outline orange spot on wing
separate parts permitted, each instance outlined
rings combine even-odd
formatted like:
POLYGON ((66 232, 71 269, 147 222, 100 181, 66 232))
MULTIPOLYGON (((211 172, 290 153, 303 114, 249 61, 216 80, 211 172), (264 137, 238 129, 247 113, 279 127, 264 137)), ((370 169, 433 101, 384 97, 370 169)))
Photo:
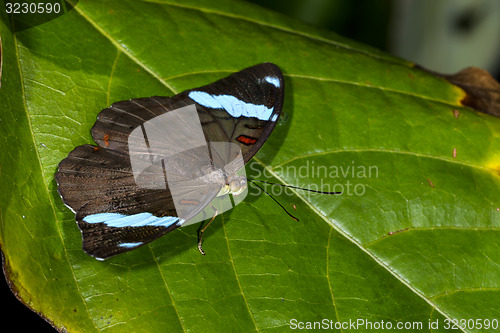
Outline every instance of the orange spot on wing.
POLYGON ((248 137, 249 136, 240 135, 236 140, 246 145, 250 145, 255 143, 257 140, 256 138, 248 137))
POLYGON ((103 139, 106 146, 109 146, 109 140, 108 142, 109 138, 109 134, 105 134, 107 135, 104 135, 103 139))

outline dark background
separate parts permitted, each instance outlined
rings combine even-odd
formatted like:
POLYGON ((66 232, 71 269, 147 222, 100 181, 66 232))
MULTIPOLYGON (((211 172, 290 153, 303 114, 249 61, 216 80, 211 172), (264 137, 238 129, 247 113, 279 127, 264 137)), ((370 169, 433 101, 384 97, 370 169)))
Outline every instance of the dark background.
MULTIPOLYGON (((370 45, 415 62, 429 69, 444 73, 454 73, 465 67, 472 65, 486 69, 499 79, 500 73, 500 0, 466 0, 462 1, 452 0, 355 0, 251 0, 253 2, 315 26, 333 31, 344 36, 370 45)), ((3 326, 13 325, 16 331, 33 330, 37 332, 55 332, 52 327, 15 298, 4 279, 0 277, 0 286, 3 326)))
POLYGON ((500 1, 493 0, 321 0, 248 0, 315 26, 333 31, 345 37, 367 44, 418 64, 428 69, 445 74, 455 73, 468 66, 476 66, 487 70, 498 79, 500 74, 500 1))

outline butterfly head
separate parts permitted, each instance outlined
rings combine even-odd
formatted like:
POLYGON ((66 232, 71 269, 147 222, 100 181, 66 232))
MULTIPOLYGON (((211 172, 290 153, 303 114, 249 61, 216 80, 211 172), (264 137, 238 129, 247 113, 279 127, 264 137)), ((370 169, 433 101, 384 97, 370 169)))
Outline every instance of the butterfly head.
POLYGON ((236 196, 242 193, 246 189, 247 185, 247 181, 245 177, 237 175, 233 175, 233 176, 228 177, 226 183, 221 189, 218 195, 216 196, 222 196, 230 193, 231 194, 236 196))

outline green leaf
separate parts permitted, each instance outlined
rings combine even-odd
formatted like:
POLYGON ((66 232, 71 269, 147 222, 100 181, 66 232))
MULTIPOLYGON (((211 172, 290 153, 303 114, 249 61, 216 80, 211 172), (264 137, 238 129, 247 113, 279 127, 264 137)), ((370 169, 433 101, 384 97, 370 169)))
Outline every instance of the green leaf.
MULTIPOLYGON (((319 31, 244 2, 226 1, 82 1, 66 15, 31 29, 12 34, 3 19, 0 28, 4 52, 0 108, 0 187, 0 242, 4 258, 4 268, 18 298, 62 331, 289 331, 289 323, 328 320, 347 323, 362 319, 375 323, 422 323, 422 332, 429 332, 428 322, 439 320, 438 332, 445 331, 445 319, 500 319, 500 247, 499 176, 500 160, 500 119, 460 106, 465 93, 444 80, 414 68, 412 64, 324 31, 319 31), (266 61, 274 62, 286 73, 285 117, 247 169, 254 178, 328 191, 342 189, 343 195, 323 195, 290 189, 278 194, 278 187, 269 190, 301 221, 292 221, 270 198, 252 189, 245 202, 217 218, 205 234, 205 256, 199 255, 196 244, 198 224, 175 231, 147 246, 100 263, 81 251, 81 237, 72 213, 59 198, 54 177, 59 162, 76 146, 93 142, 89 133, 99 111, 117 100, 158 95, 170 96, 189 88, 198 87, 246 67, 266 61)), ((357 332, 371 331, 370 326, 359 326, 357 332)), ((470 326, 460 329, 465 332, 479 331, 470 326)))

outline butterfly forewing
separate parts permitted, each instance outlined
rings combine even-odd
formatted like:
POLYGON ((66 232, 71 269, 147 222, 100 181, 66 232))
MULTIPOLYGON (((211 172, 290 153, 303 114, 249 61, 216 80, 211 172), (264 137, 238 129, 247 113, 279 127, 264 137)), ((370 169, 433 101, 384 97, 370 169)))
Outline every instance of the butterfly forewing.
POLYGON ((241 71, 206 86, 186 91, 179 95, 183 96, 188 95, 198 106, 198 112, 207 140, 211 142, 224 141, 236 143, 240 146, 246 163, 254 156, 266 140, 275 126, 283 105, 284 93, 284 83, 281 71, 275 64, 265 63, 241 71))

